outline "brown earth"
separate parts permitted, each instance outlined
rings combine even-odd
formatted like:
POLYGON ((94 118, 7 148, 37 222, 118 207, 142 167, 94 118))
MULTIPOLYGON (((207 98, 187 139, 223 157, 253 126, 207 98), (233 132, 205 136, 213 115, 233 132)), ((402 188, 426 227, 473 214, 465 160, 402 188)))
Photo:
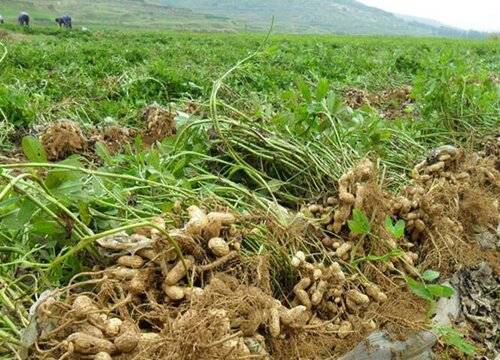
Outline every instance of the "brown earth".
POLYGON ((374 109, 379 112, 382 118, 392 120, 411 117, 415 111, 413 108, 414 102, 410 97, 412 89, 410 86, 398 89, 389 89, 381 91, 375 94, 372 94, 360 89, 350 88, 344 90, 345 103, 351 108, 356 109, 366 105, 374 109))

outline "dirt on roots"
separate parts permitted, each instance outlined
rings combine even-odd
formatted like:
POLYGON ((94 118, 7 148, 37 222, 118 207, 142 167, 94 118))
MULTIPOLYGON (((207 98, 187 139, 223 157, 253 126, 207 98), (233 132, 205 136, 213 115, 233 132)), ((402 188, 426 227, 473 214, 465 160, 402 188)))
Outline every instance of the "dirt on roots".
POLYGON ((411 117, 415 113, 414 104, 414 100, 410 97, 412 90, 412 86, 406 86, 406 87, 395 89, 386 89, 374 94, 369 93, 361 89, 351 88, 344 90, 345 104, 354 109, 357 109, 363 106, 368 106, 378 111, 382 118, 392 120, 411 117))
POLYGON ((347 352, 374 330, 383 329, 399 340, 426 326, 425 314, 429 304, 413 294, 406 285, 405 276, 419 277, 417 269, 437 269, 445 279, 483 260, 497 271, 500 179, 496 155, 470 154, 448 145, 435 150, 415 168, 413 181, 395 195, 380 185, 376 166, 368 158, 339 179, 338 189, 322 197, 322 201, 307 206, 298 214, 288 213, 285 225, 265 215, 239 216, 223 211, 207 211, 194 206, 188 207, 183 226, 170 229, 165 227, 165 218, 155 218, 155 228, 141 228, 132 233, 120 233, 97 241, 99 252, 112 263, 96 265, 93 272, 81 274, 65 288, 54 291, 38 304, 33 319, 39 331, 32 358, 97 359, 318 359, 335 358, 347 352), (249 257, 247 247, 253 236, 259 233, 282 249, 297 248, 280 261, 274 253, 249 257), (369 235, 353 233, 347 224, 355 208, 367 215, 372 227, 369 235), (404 236, 397 238, 385 228, 386 214, 394 221, 402 219, 406 225, 404 236), (483 239, 494 239, 488 250, 482 247, 483 239))
POLYGON ((113 155, 122 151, 128 145, 133 143, 136 136, 139 135, 143 138, 143 145, 146 149, 168 137, 176 134, 176 126, 174 114, 162 107, 156 104, 152 104, 143 109, 140 117, 141 123, 141 129, 137 131, 123 126, 115 125, 110 125, 100 128, 87 126, 82 128, 80 125, 70 120, 60 119, 49 125, 44 126, 39 129, 37 133, 46 152, 48 160, 53 161, 57 161, 62 160, 74 154, 79 154, 91 159, 96 158, 96 143, 100 143, 113 155))

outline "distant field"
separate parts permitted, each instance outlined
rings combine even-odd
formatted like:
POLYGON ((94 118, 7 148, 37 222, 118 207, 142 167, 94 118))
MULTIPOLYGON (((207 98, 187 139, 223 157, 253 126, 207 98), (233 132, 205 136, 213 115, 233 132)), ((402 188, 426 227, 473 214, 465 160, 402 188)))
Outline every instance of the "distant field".
POLYGON ((199 30, 219 32, 230 32, 242 28, 237 23, 215 16, 198 14, 189 10, 165 6, 153 1, 147 1, 127 0, 118 2, 107 0, 86 1, 84 2, 72 0, 60 1, 37 1, 36 3, 28 1, 14 1, 0 0, 0 12, 6 19, 7 23, 16 23, 17 16, 20 11, 27 11, 32 18, 33 26, 55 24, 54 18, 63 14, 70 14, 73 18, 75 27, 92 26, 120 28, 156 28, 178 30, 199 30))

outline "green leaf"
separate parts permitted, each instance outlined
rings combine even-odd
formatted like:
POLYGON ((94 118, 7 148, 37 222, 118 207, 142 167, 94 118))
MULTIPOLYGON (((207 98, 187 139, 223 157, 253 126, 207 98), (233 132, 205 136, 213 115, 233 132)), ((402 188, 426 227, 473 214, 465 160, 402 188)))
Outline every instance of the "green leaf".
MULTIPOLYGON (((49 171, 44 182, 49 189, 53 189, 60 186, 64 183, 70 181, 74 181, 83 177, 83 172, 66 169, 54 169, 49 171)), ((81 162, 74 158, 69 158, 59 163, 62 165, 67 165, 75 167, 83 167, 81 162)))
POLYGON ((329 84, 327 79, 321 79, 321 80, 318 85, 316 91, 316 101, 320 102, 321 101, 327 96, 328 92, 329 84))
POLYGON ((430 284, 432 285, 427 285, 427 290, 433 295, 437 297, 448 297, 452 296, 455 292, 453 288, 443 285, 438 285, 430 284))
POLYGON ((299 78, 297 81, 297 84, 300 91, 302 95, 307 103, 308 104, 312 103, 312 96, 311 91, 309 87, 305 82, 303 79, 299 78))
POLYGON ((155 170, 160 171, 161 171, 160 160, 159 152, 156 148, 152 147, 149 152, 148 155, 148 162, 155 170))
POLYGON ((45 220, 40 220, 33 222, 32 227, 34 232, 41 235, 48 235, 63 234, 65 233, 64 228, 60 227, 62 226, 54 220, 48 219, 43 219, 45 220))
POLYGON ((161 206, 162 212, 168 213, 169 212, 174 208, 174 203, 172 202, 164 202, 161 206))
POLYGON ((437 279, 440 275, 440 273, 436 271, 430 270, 425 270, 422 275, 422 277, 425 281, 430 282, 431 282, 437 279))
POLYGON ((432 329, 437 335, 442 337, 442 341, 447 345, 453 347, 462 352, 468 355, 474 355, 476 351, 475 347, 464 339, 464 335, 456 329, 449 327, 442 327, 436 326, 432 329))
POLYGON ((29 222, 38 211, 38 206, 26 197, 21 205, 17 214, 16 219, 13 223, 8 222, 7 227, 8 225, 11 229, 18 230, 22 229, 25 225, 29 223, 29 222))
POLYGON ((32 162, 47 162, 46 152, 41 143, 39 139, 33 136, 25 136, 22 140, 22 147, 25 154, 28 159, 32 162))
POLYGON ((434 301, 434 295, 428 290, 426 285, 422 283, 416 281, 410 277, 405 277, 405 279, 407 283, 410 287, 412 291, 413 292, 418 296, 426 300, 430 301, 434 301))
POLYGON ((386 216, 385 220, 385 224, 386 230, 390 232, 391 234, 397 238, 403 237, 404 236, 405 224, 404 220, 398 220, 395 225, 393 225, 392 220, 389 216, 386 216))
POLYGON ((266 49, 266 53, 270 55, 274 55, 277 51, 281 49, 282 48, 278 45, 272 45, 274 46, 270 46, 266 49))
POLYGON ((86 225, 89 225, 91 221, 91 216, 88 203, 82 200, 79 200, 77 203, 80 217, 81 221, 86 225))
POLYGON ((403 237, 404 235, 405 228, 405 224, 404 220, 398 220, 394 228, 395 230, 395 231, 394 235, 398 238, 403 237))
POLYGON ((354 208, 353 213, 353 220, 349 220, 348 222, 348 226, 351 231, 353 233, 362 235, 370 233, 371 229, 371 225, 368 219, 364 213, 354 208))
POLYGON ((387 215, 386 214, 385 220, 385 224, 386 230, 390 232, 392 234, 394 234, 394 226, 392 222, 392 219, 387 215))
POLYGON ((108 150, 101 142, 96 142, 95 147, 95 151, 98 156, 108 165, 112 164, 113 163, 113 159, 108 150))
POLYGON ((275 192, 279 190, 283 184, 283 182, 279 180, 275 179, 271 179, 267 184, 267 185, 272 192, 275 192))

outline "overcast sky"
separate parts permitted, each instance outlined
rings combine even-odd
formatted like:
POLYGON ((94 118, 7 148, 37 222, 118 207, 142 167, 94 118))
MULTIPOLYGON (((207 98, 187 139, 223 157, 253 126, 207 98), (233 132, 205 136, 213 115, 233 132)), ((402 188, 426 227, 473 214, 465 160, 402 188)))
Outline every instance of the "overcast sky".
POLYGON ((401 14, 423 17, 439 21, 445 24, 466 29, 470 29, 488 31, 500 31, 500 0, 357 0, 368 5, 380 8, 384 10, 401 14))

